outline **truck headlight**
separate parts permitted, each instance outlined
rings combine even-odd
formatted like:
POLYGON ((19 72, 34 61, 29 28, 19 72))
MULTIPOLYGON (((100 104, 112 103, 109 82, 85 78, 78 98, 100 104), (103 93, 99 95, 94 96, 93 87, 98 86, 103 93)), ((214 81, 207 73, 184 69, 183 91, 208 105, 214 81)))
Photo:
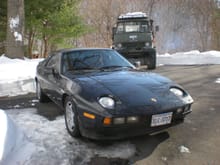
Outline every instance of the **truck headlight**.
POLYGON ((122 48, 122 44, 120 43, 118 44, 117 45, 118 48, 122 48))
POLYGON ((103 107, 109 109, 114 109, 115 105, 115 101, 110 97, 102 97, 98 99, 99 104, 103 107))
POLYGON ((149 47, 151 45, 149 44, 151 43, 147 42, 146 41, 145 46, 149 47))

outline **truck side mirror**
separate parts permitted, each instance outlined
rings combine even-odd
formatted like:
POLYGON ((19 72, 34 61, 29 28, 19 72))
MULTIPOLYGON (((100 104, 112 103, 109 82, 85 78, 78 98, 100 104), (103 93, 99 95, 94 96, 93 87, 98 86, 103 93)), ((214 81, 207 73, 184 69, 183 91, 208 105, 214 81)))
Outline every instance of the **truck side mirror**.
POLYGON ((159 26, 157 26, 159 25, 155 26, 155 31, 158 32, 159 30, 159 26))

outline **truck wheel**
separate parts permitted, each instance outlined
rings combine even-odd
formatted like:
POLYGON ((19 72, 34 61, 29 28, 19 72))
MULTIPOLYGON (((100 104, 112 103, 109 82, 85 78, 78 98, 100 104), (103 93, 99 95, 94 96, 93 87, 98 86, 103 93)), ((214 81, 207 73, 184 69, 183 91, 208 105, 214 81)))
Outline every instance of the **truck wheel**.
POLYGON ((147 59, 147 63, 148 69, 155 69, 156 67, 156 54, 152 54, 148 56, 147 59))

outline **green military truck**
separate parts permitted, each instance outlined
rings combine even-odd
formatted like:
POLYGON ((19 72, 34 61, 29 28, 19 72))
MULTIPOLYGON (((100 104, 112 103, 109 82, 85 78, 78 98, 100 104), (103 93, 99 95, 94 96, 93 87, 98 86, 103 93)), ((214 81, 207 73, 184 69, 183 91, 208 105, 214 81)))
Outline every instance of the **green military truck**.
POLYGON ((143 65, 147 65, 148 69, 155 69, 156 67, 156 51, 154 42, 155 32, 159 30, 158 26, 154 27, 153 24, 153 20, 149 19, 146 14, 146 13, 139 12, 135 12, 133 13, 129 13, 120 15, 117 20, 116 26, 114 27, 113 28, 112 41, 113 39, 113 48, 129 60, 134 63, 138 61, 140 61, 142 66, 143 65))

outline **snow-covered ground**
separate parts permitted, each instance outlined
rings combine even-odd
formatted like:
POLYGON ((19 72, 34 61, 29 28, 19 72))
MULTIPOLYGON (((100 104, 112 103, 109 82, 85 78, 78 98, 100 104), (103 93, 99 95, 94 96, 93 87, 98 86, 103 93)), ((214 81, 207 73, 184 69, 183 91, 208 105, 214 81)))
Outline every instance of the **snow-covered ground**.
MULTIPOLYGON (((15 123, 23 130, 17 130, 19 129, 11 126, 7 128, 11 130, 11 134, 7 134, 9 139, 4 148, 8 151, 2 151, 2 139, 0 139, 0 154, 5 152, 4 158, 8 161, 2 163, 6 165, 11 164, 23 164, 30 165, 34 164, 43 165, 59 164, 61 165, 72 164, 83 165, 89 162, 92 157, 97 156, 115 158, 113 157, 128 158, 135 154, 136 149, 134 145, 127 141, 116 142, 110 145, 100 145, 95 143, 91 141, 86 141, 82 139, 76 139, 71 137, 67 132, 65 128, 65 124, 64 117, 62 116, 57 117, 56 120, 51 121, 41 116, 36 113, 36 109, 32 108, 32 109, 7 110, 7 112, 9 119, 12 118, 15 123), (22 139, 20 138, 19 143, 15 144, 15 139, 23 134, 24 131, 27 137, 22 139), (21 154, 17 151, 22 151, 23 157, 18 157, 16 153, 21 154), (15 135, 14 131, 18 132, 15 135), (29 146, 28 149, 24 146, 29 146), (18 146, 13 146, 16 144, 18 146), (27 154, 24 156, 25 152, 27 154), (23 146, 21 149, 21 145, 23 146)), ((0 118, 6 116, 0 110, 0 118)), ((0 158, 0 165, 1 163, 1 156, 0 158)))
MULTIPOLYGON (((62 164, 72 164, 73 162, 76 164, 84 164, 96 155, 106 157, 113 157, 128 158, 135 154, 136 150, 135 146, 128 141, 115 142, 114 144, 105 146, 99 145, 89 141, 85 141, 81 139, 75 139, 70 137, 65 129, 64 119, 62 115, 55 120, 51 121, 37 114, 35 109, 22 109, 16 110, 16 106, 15 109, 4 111, 0 110, 0 164, 37 164, 62 164)), ((35 91, 34 79, 37 65, 42 59, 32 59, 34 60, 27 59, 23 60, 15 59, 10 59, 4 56, 0 56, 0 97, 20 95, 35 91)), ((200 53, 199 51, 190 51, 181 53, 158 55, 157 62, 157 66, 166 65, 197 65, 216 64, 220 64, 220 52, 214 51, 204 52, 200 53)), ((180 150, 182 152, 191 152, 185 147, 181 145, 180 150)), ((220 78, 216 78, 215 83, 220 83, 220 78)), ((34 99, 33 103, 37 101, 34 99)))
POLYGON ((0 97, 3 96, 15 96, 17 95, 26 94, 30 92, 35 92, 35 88, 34 79, 36 71, 36 68, 37 64, 43 59, 29 59, 25 58, 25 60, 17 59, 10 59, 2 55, 0 58, 0 97))
POLYGON ((215 51, 199 52, 198 50, 194 50, 194 51, 185 52, 181 52, 172 54, 168 54, 168 53, 162 55, 158 55, 158 58, 157 65, 198 65, 215 64, 220 64, 220 53, 219 51, 215 51))
POLYGON ((14 122, 4 111, 0 110, 0 122, 1 120, 0 129, 0 164, 5 164, 9 165, 14 164, 22 164, 28 161, 35 150, 35 144, 29 141, 27 137, 23 131, 14 122))

